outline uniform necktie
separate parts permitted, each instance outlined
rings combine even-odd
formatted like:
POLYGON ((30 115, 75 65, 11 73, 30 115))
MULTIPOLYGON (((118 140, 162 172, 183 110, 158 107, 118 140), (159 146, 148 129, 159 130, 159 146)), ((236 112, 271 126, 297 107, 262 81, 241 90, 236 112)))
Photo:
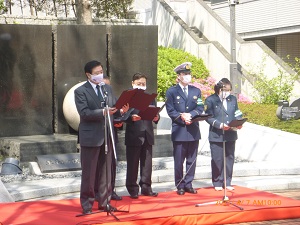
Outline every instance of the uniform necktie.
POLYGON ((98 85, 96 85, 97 92, 98 98, 101 100, 99 101, 104 101, 104 100, 101 93, 100 88, 100 86, 98 85))
POLYGON ((188 97, 188 94, 186 89, 188 88, 185 87, 183 88, 185 96, 188 97))

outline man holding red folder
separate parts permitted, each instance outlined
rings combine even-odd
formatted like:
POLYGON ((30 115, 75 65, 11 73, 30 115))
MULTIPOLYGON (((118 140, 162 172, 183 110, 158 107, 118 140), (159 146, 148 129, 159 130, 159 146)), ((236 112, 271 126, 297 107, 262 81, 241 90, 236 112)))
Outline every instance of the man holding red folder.
MULTIPOLYGON (((152 147, 154 143, 154 137, 153 122, 157 123, 159 119, 158 115, 155 116, 152 121, 150 120, 142 120, 138 114, 140 110, 134 109, 130 109, 129 112, 131 111, 130 115, 126 121, 125 141, 126 149, 127 166, 126 181, 126 187, 129 193, 131 198, 138 199, 139 187, 140 186, 142 195, 155 197, 159 194, 152 191, 151 183, 152 184, 151 178, 152 174, 152 147), (140 177, 139 186, 137 183, 138 171, 138 167, 140 163, 140 177)), ((133 89, 139 89, 146 90, 147 76, 140 73, 135 73, 132 79, 132 85, 133 89)), ((155 105, 154 101, 151 105, 155 105)))

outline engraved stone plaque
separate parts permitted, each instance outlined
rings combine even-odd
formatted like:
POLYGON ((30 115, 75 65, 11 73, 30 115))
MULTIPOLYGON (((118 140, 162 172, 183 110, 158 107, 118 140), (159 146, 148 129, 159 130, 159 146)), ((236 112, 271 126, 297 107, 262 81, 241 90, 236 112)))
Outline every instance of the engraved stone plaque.
POLYGON ((81 170, 80 153, 71 153, 67 154, 62 154, 44 155, 40 155, 36 156, 38 164, 40 168, 42 173, 57 172, 68 171, 81 170))

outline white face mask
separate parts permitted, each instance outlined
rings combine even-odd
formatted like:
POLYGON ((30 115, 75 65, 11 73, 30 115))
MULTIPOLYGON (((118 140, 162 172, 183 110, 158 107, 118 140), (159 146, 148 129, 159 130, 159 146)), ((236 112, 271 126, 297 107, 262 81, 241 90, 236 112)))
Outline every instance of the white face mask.
POLYGON ((91 75, 91 78, 90 79, 96 83, 98 84, 103 81, 103 73, 101 74, 95 75, 91 75))
POLYGON ((230 94, 230 91, 224 91, 222 92, 221 90, 219 94, 220 98, 222 98, 222 93, 223 95, 223 99, 227 98, 230 94))
POLYGON ((143 86, 133 85, 133 89, 139 89, 146 90, 146 86, 143 86))
POLYGON ((182 76, 182 80, 181 81, 185 84, 187 84, 191 82, 191 77, 192 79, 191 75, 184 75, 186 76, 182 76))

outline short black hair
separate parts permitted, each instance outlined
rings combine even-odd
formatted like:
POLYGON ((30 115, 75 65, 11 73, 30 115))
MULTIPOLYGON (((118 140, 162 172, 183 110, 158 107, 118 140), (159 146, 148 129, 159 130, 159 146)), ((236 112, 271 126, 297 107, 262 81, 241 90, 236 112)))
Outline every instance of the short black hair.
POLYGON ((94 60, 91 61, 87 63, 86 64, 84 67, 84 71, 85 73, 89 73, 91 74, 93 69, 98 66, 99 66, 103 67, 101 63, 101 62, 94 60))
POLYGON ((135 73, 132 78, 132 81, 138 80, 142 78, 145 78, 147 81, 147 76, 144 74, 137 72, 139 73, 135 73))
POLYGON ((214 90, 216 94, 220 94, 219 93, 222 87, 224 87, 226 85, 230 85, 230 90, 232 90, 232 85, 230 81, 226 78, 222 78, 214 87, 214 90))

